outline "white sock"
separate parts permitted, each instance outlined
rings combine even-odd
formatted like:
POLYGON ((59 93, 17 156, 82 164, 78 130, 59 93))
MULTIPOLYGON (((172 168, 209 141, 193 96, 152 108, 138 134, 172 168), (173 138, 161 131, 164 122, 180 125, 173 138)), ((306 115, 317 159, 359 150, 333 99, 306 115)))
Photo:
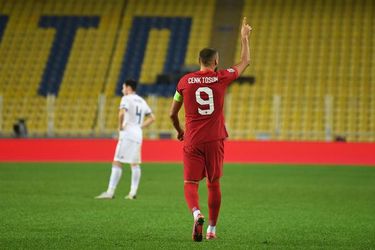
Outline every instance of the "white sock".
POLYGON ((122 174, 122 168, 118 166, 114 165, 112 165, 112 169, 107 192, 113 195, 120 179, 122 174))
POLYGON ((136 165, 131 167, 132 174, 131 178, 131 182, 130 195, 135 196, 137 194, 137 190, 139 185, 141 174, 141 169, 139 165, 136 165))
POLYGON ((207 233, 216 233, 216 226, 213 226, 209 225, 207 229, 207 233))
POLYGON ((193 211, 193 216, 195 221, 200 213, 201 214, 200 210, 198 209, 197 209, 193 211))

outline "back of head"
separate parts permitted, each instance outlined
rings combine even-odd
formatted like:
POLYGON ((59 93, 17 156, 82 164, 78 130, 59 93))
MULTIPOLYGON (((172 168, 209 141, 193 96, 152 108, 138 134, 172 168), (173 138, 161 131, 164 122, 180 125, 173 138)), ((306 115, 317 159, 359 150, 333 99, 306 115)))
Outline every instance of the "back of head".
POLYGON ((215 66, 215 59, 217 59, 218 52, 216 49, 210 48, 205 48, 201 50, 199 54, 199 60, 201 64, 202 65, 206 67, 213 66, 215 66))
POLYGON ((136 91, 137 86, 137 82, 136 81, 132 79, 129 79, 125 81, 125 86, 130 86, 134 92, 135 91, 136 91))

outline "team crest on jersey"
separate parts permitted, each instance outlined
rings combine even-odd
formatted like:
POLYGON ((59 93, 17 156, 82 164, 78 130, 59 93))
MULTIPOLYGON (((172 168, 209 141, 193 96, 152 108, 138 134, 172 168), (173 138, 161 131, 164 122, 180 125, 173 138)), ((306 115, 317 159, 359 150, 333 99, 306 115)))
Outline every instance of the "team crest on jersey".
POLYGON ((236 71, 234 69, 230 68, 228 68, 227 71, 231 73, 234 73, 236 71))

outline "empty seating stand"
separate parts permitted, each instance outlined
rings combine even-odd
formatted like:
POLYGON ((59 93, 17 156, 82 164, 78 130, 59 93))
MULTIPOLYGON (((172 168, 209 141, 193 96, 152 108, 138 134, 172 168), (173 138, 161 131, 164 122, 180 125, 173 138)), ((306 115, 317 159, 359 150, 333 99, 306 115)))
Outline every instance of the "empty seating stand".
MULTIPOLYGON (((175 134, 167 116, 175 89, 176 79, 170 84, 156 77, 162 73, 167 75, 176 72, 183 66, 197 65, 198 51, 210 45, 216 1, 175 0, 68 0, 64 1, 44 0, 0 0, 0 96, 2 96, 0 132, 2 136, 12 136, 13 124, 20 118, 25 118, 30 136, 107 136, 117 132, 117 114, 121 96, 121 86, 125 79, 133 78, 141 82, 137 92, 148 100, 157 118, 156 123, 145 131, 145 138, 157 138, 175 134), (49 116, 47 110, 53 105, 54 116, 49 116), (47 101, 49 95, 55 95, 54 103, 47 101)), ((237 81, 229 88, 225 110, 227 125, 232 139, 313 140, 332 140, 337 136, 345 137, 349 141, 374 141, 375 124, 374 47, 374 20, 375 6, 371 0, 345 1, 322 0, 244 0, 243 14, 254 28, 251 43, 252 63, 243 76, 252 76, 256 79, 254 84, 237 81)), ((238 41, 233 62, 237 62, 240 55, 240 41, 238 41)))

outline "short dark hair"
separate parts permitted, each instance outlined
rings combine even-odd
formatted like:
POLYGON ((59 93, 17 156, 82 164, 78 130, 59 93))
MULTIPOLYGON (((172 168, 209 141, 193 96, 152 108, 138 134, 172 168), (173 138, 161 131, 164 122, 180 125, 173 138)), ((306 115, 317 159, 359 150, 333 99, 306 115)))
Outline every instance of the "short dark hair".
POLYGON ((218 52, 216 49, 212 48, 205 48, 200 51, 199 56, 200 62, 205 66, 210 66, 214 60, 218 52))
POLYGON ((135 90, 136 92, 137 85, 137 81, 136 81, 132 79, 127 79, 129 80, 126 80, 124 84, 126 85, 124 86, 130 86, 134 92, 135 90))

